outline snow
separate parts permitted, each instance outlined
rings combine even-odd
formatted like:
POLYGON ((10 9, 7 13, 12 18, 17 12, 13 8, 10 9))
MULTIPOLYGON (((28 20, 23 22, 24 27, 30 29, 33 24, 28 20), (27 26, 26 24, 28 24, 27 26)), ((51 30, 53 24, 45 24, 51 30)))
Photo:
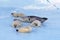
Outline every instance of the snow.
MULTIPOLYGON (((10 0, 8 1, 8 0, 5 1, 5 0, 4 1, 3 0, 2 1, 0 1, 0 3, 1 5, 0 5, 0 38, 1 40, 60 40, 60 8, 59 7, 60 7, 60 5, 59 4, 60 2, 58 3, 58 0, 56 5, 59 5, 55 7, 58 7, 58 9, 52 6, 51 7, 49 5, 51 5, 50 3, 49 5, 46 4, 44 4, 43 9, 33 9, 34 6, 36 6, 36 8, 40 6, 41 7, 40 5, 37 5, 38 3, 36 5, 32 6, 32 8, 31 9, 28 9, 26 10, 26 9, 23 9, 23 7, 27 6, 27 5, 35 4, 34 2, 34 0, 29 0, 29 1, 28 0, 26 1, 24 0, 23 1, 20 0, 20 1, 16 0, 15 1, 14 0, 10 0), (43 25, 40 27, 39 28, 33 28, 32 32, 31 33, 19 33, 19 32, 16 32, 16 29, 11 26, 12 23, 14 18, 11 16, 11 14, 13 11, 17 11, 17 12, 23 12, 25 15, 35 15, 35 16, 39 16, 39 17, 47 17, 48 19, 47 21, 43 23, 43 25), (21 3, 19 4, 19 3, 21 3), (49 7, 47 8, 47 7, 49 7), (14 2, 13 1, 14 1, 14 2), (16 1, 17 1, 17 2, 16 1), (28 2, 27 1, 28 1, 28 2), (25 2, 25 3, 24 2, 25 2), (27 3, 26 2, 27 2, 27 3), (46 6, 47 6, 47 7, 46 6), (46 8, 45 8, 46 7, 46 8)), ((56 2, 54 1, 54 2, 56 2)), ((36 1, 36 0, 35 0, 36 1)), ((50 1, 51 2, 51 1, 50 1)))

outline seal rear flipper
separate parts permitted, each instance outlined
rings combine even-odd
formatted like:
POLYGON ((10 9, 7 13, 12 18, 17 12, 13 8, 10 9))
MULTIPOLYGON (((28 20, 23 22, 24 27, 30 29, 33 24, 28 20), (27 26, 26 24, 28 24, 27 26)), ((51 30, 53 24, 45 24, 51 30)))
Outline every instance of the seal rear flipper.
POLYGON ((46 21, 47 20, 49 19, 44 17, 40 19, 42 20, 41 21, 42 23, 46 21))
POLYGON ((44 17, 41 19, 47 20, 49 19, 44 17))

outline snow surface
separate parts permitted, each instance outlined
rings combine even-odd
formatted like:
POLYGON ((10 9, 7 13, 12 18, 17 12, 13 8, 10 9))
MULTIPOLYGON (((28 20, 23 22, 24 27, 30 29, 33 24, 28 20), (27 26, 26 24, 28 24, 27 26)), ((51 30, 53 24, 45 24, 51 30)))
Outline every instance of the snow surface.
MULTIPOLYGON (((33 4, 34 3, 32 0, 30 1, 31 0, 27 1, 23 0, 25 1, 20 1, 20 5, 19 6, 19 1, 14 0, 16 1, 12 0, 7 1, 9 0, 7 0, 3 0, 5 1, 0 1, 0 5, 1 3, 0 8, 0 40, 60 40, 60 8, 58 8, 58 9, 52 6, 50 8, 46 8, 49 7, 50 3, 48 6, 45 4, 44 5, 48 7, 44 8, 43 6, 43 9, 37 9, 37 7, 33 8, 32 6, 31 10, 30 8, 26 10, 27 9, 23 9, 23 7, 23 6, 33 4), (11 16, 11 14, 13 11, 22 12, 26 15, 33 15, 41 17, 46 17, 49 19, 45 22, 44 22, 42 26, 38 28, 33 29, 35 28, 32 29, 34 30, 30 33, 20 33, 16 32, 16 29, 11 26, 12 23, 14 18, 11 16), (20 8, 21 6, 22 8, 20 8), (13 1, 14 1, 14 2, 13 3, 13 1), (25 2, 25 3, 24 4, 24 2, 25 2), (26 2, 27 2, 27 3, 26 4, 26 2)), ((35 5, 33 6, 38 6, 39 5, 35 5)), ((59 7, 60 5, 58 6, 56 7, 59 7)), ((41 5, 41 4, 40 3, 40 5, 41 5)))

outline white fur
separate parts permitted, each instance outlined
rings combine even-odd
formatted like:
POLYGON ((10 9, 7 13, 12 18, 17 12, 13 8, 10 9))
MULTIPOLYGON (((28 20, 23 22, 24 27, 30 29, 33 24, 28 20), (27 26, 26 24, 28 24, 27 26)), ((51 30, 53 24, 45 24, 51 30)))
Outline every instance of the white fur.
POLYGON ((31 32, 32 30, 33 29, 29 26, 25 27, 23 27, 19 29, 18 28, 18 32, 27 33, 27 32, 31 32))
POLYGON ((13 12, 13 15, 11 16, 18 17, 16 16, 20 17, 22 17, 26 16, 22 13, 13 12))
POLYGON ((12 24, 13 28, 15 24, 17 26, 15 27, 20 27, 22 24, 23 23, 17 20, 15 22, 14 20, 12 24))
POLYGON ((38 20, 36 20, 32 22, 31 25, 32 26, 36 26, 37 23, 37 27, 41 26, 41 22, 38 20))

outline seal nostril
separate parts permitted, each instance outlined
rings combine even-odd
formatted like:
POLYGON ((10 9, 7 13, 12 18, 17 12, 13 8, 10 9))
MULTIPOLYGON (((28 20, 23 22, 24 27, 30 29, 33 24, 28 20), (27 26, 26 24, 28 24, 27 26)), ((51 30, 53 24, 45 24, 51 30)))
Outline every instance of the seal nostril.
POLYGON ((15 30, 18 32, 18 29, 15 30))

